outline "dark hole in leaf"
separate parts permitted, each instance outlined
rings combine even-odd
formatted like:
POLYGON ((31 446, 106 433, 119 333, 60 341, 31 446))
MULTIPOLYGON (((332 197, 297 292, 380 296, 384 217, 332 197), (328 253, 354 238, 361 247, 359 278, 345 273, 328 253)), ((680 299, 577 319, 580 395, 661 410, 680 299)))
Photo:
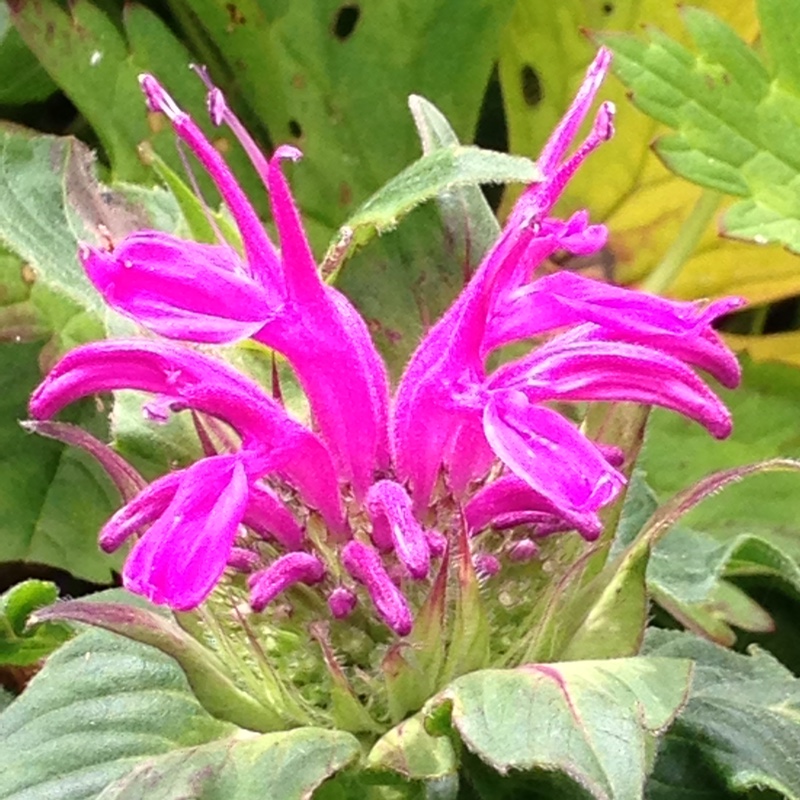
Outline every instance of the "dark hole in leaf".
MULTIPOLYGON (((483 148, 504 152, 508 152, 508 131, 497 64, 495 64, 484 92, 474 139, 475 144, 483 148)), ((499 205, 504 187, 500 185, 487 185, 482 188, 487 199, 495 211, 499 205)))
POLYGON ((230 2, 226 4, 226 9, 228 13, 231 25, 240 25, 245 24, 246 18, 234 3, 230 2))
POLYGON ((359 20, 361 12, 360 8, 357 4, 343 5, 337 12, 333 26, 333 33, 339 40, 343 41, 349 38, 354 31, 359 20))
POLYGON ((541 84, 538 75, 532 66, 525 64, 521 70, 520 75, 521 88, 524 101, 528 106, 535 107, 542 100, 543 92, 541 84))
POLYGON ((302 128, 298 121, 294 119, 289 119, 288 125, 289 131, 292 137, 296 138, 300 138, 302 135, 302 128))
POLYGON ((602 4, 602 11, 604 15, 608 16, 614 11, 614 7, 612 3, 607 3, 602 4))

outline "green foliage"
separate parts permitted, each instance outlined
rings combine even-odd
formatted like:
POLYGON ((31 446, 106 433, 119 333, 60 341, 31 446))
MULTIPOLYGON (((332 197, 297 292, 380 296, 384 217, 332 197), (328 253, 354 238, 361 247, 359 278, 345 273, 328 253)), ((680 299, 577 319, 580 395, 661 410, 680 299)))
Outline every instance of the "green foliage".
POLYGON ((655 738, 668 728, 686 701, 691 673, 691 661, 679 658, 635 658, 613 660, 531 665, 513 670, 485 670, 459 678, 425 708, 430 718, 427 725, 430 731, 443 732, 451 726, 459 742, 503 777, 511 771, 528 773, 538 770, 562 772, 598 800, 641 798, 651 763, 650 755, 655 738))
POLYGON ((83 623, 108 630, 138 642, 149 645, 172 657, 181 667, 197 700, 212 716, 250 729, 264 731, 280 729, 292 721, 283 719, 237 687, 229 669, 210 651, 174 623, 154 611, 136 604, 71 601, 65 601, 40 612, 37 616, 38 621, 65 621, 83 623))
POLYGON ((702 8, 685 8, 682 16, 697 49, 696 54, 656 29, 648 29, 648 41, 627 35, 605 34, 597 38, 612 48, 615 54, 614 71, 632 92, 634 103, 646 113, 676 131, 657 140, 655 150, 668 167, 678 174, 701 185, 745 199, 734 204, 725 215, 723 226, 725 234, 762 243, 778 242, 800 253, 800 161, 796 155, 800 147, 800 82, 797 78, 797 53, 793 32, 800 20, 800 6, 793 0, 758 0, 763 60, 720 19, 702 8))
POLYGON ((649 795, 654 798, 674 797, 683 792, 692 790, 702 765, 712 770, 730 790, 740 792, 752 789, 771 789, 788 798, 800 798, 800 681, 776 660, 759 650, 747 656, 734 653, 686 634, 651 630, 644 648, 650 657, 687 658, 694 660, 695 667, 691 693, 687 705, 663 742, 656 771, 661 788, 649 795))
POLYGON ((171 800, 178 797, 201 797, 205 800, 252 800, 259 797, 286 800, 305 800, 328 778, 357 759, 360 753, 360 746, 355 738, 345 733, 312 728, 303 728, 279 734, 269 734, 250 739, 233 737, 189 749, 181 750, 143 761, 128 775, 116 781, 99 794, 98 800, 171 800))
MULTIPOLYGON (((697 425, 675 414, 654 410, 639 465, 659 501, 663 501, 712 472, 775 457, 800 457, 800 439, 797 432, 797 397, 800 390, 800 373, 794 368, 777 364, 752 364, 745 359, 743 385, 734 391, 719 389, 720 396, 731 411, 735 423, 732 436, 727 440, 710 444, 708 434, 697 425)), ((800 514, 800 479, 797 475, 774 473, 767 475, 756 475, 726 489, 724 495, 710 498, 687 514, 681 521, 687 526, 711 535, 717 540, 728 543, 738 534, 757 535, 797 561, 800 556, 800 542, 795 531, 795 524, 800 514)))
POLYGON ((11 664, 17 666, 24 666, 32 664, 48 655, 70 637, 71 631, 67 626, 58 623, 35 624, 31 629, 27 629, 30 615, 37 609, 53 603, 58 595, 57 587, 52 583, 36 580, 30 580, 16 585, 0 596, 0 664, 11 664))
POLYGON ((455 749, 449 738, 442 736, 433 736, 425 730, 424 714, 418 714, 405 720, 381 737, 371 750, 366 761, 367 767, 380 775, 387 773, 401 776, 405 781, 424 782, 458 782, 458 761, 455 749))
POLYGON ((56 796, 65 800, 97 797, 106 785, 128 773, 142 758, 162 754, 179 747, 192 747, 232 733, 232 727, 211 718, 193 698, 185 677, 175 662, 155 649, 100 630, 92 630, 81 634, 56 652, 24 692, 0 715, 0 798, 56 796))
MULTIPOLYGON (((0 374, 0 446, 5 456, 0 462, 0 526, 4 534, 0 538, 0 560, 25 560, 58 566, 83 579, 104 583, 110 580, 110 570, 119 562, 101 553, 96 543, 97 532, 118 504, 118 496, 107 478, 90 457, 61 443, 33 436, 20 427, 18 420, 26 418, 28 397, 42 376, 36 359, 41 348, 38 344, 0 344, 0 357, 4 366, 0 374)), ((97 429, 96 413, 88 403, 72 411, 68 419, 97 429)))
POLYGON ((56 90, 57 86, 47 74, 37 59, 23 42, 18 31, 12 26, 8 6, 4 3, 0 8, 0 75, 4 76, 0 90, 0 104, 17 105, 44 100, 56 90))
MULTIPOLYGON (((44 67, 81 112, 100 140, 108 157, 114 180, 152 182, 153 176, 138 153, 139 146, 145 142, 177 170, 181 165, 169 126, 163 120, 149 118, 138 82, 138 74, 148 71, 160 75, 181 104, 211 133, 204 106, 205 90, 201 81, 187 69, 193 59, 184 45, 157 15, 144 6, 131 3, 123 7, 81 0, 70 4, 68 9, 56 0, 21 1, 13 4, 13 17, 16 28, 44 67)), ((222 139, 230 150, 233 163, 241 167, 247 162, 240 148, 227 139, 222 139)), ((210 183, 203 175, 199 180, 204 190, 210 190, 210 183)), ((254 176, 250 176, 249 187, 256 187, 254 176)))
MULTIPOLYGON (((463 266, 465 274, 471 273, 500 233, 500 226, 482 191, 473 185, 449 189, 439 194, 437 200, 444 228, 456 258, 463 266)), ((422 145, 424 153, 429 154, 441 148, 459 145, 458 137, 445 116, 431 102, 420 96, 412 95, 409 99, 409 105, 422 145)))
POLYGON ((351 237, 354 245, 363 245, 374 236, 396 228, 399 220, 416 206, 454 189, 486 183, 504 183, 517 182, 527 184, 542 180, 541 173, 533 162, 527 159, 455 144, 436 148, 425 154, 381 187, 345 224, 346 235, 340 232, 340 238, 351 237))

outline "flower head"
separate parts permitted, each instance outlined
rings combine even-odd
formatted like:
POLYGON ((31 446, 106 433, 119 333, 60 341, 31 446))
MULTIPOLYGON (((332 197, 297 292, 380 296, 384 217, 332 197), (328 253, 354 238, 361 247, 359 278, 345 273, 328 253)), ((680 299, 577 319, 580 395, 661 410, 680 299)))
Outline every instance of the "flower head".
POLYGON ((737 362, 711 327, 715 319, 739 306, 737 298, 709 303, 677 303, 565 273, 537 276, 537 268, 558 250, 587 255, 603 247, 608 233, 582 210, 565 221, 551 215, 565 185, 590 154, 613 134, 613 105, 601 104, 586 139, 569 152, 607 70, 610 57, 603 49, 537 162, 544 179, 524 190, 497 241, 451 307, 429 331, 411 358, 391 401, 386 369, 359 312, 320 276, 280 163, 301 156, 295 148, 282 146, 267 160, 207 77, 212 122, 228 125, 243 145, 268 192, 281 248, 275 247, 222 157, 152 75, 140 79, 149 107, 166 115, 174 130, 215 181, 240 233, 242 254, 226 243, 198 244, 154 231, 135 232, 110 251, 85 246, 80 253, 88 274, 109 304, 169 341, 147 339, 115 340, 83 346, 65 356, 31 398, 31 415, 45 419, 82 395, 133 388, 153 395, 144 410, 155 421, 184 410, 223 423, 235 434, 216 446, 205 436, 205 458, 153 481, 111 519, 100 535, 108 551, 135 537, 123 574, 128 588, 183 611, 202 603, 229 570, 246 571, 252 609, 266 611, 292 588, 323 595, 322 612, 335 620, 349 619, 365 601, 394 635, 409 635, 432 575, 435 579, 423 616, 442 598, 450 559, 459 559, 459 575, 487 581, 501 569, 503 556, 520 566, 538 558, 540 537, 574 529, 590 540, 601 534, 600 511, 617 497, 624 484, 619 451, 593 442, 551 403, 628 401, 665 406, 696 420, 720 438, 730 432, 730 414, 692 367, 733 386, 739 379, 737 362), (284 355, 310 402, 311 425, 295 418, 257 384, 191 343, 216 344, 250 338, 284 355), (543 340, 530 353, 490 369, 490 355, 505 345, 531 338, 543 340), (495 554, 479 544, 490 530, 503 532, 505 543, 495 554))

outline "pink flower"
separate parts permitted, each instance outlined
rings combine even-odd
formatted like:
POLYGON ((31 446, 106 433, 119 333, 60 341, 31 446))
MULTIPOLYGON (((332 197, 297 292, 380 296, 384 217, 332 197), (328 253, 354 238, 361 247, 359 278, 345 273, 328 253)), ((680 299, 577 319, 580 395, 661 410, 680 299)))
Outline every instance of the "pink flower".
POLYGON ((212 438, 203 434, 205 459, 155 480, 112 517, 101 533, 101 546, 111 551, 131 537, 138 537, 124 569, 125 585, 155 601, 183 610, 203 602, 230 564, 248 571, 252 607, 260 611, 297 584, 319 587, 335 620, 349 616, 362 596, 368 598, 380 619, 400 637, 412 630, 411 586, 429 578, 435 561, 472 547, 466 558, 487 581, 503 566, 500 557, 523 563, 537 554, 534 538, 572 529, 591 540, 601 533, 600 511, 617 497, 623 484, 620 451, 593 443, 550 402, 628 401, 665 406, 698 421, 717 437, 727 436, 732 422, 726 408, 692 368, 700 368, 732 387, 739 379, 738 363, 712 328, 713 321, 741 305, 736 297, 709 303, 679 303, 563 273, 538 278, 536 269, 558 250, 587 255, 603 247, 608 233, 582 210, 565 221, 550 215, 568 180, 592 152, 613 134, 613 105, 601 104, 586 139, 567 154, 608 68, 610 53, 601 49, 573 103, 536 161, 544 178, 524 191, 497 241, 453 305, 431 329, 412 356, 390 406, 387 371, 358 312, 344 296, 321 280, 280 162, 300 157, 296 148, 280 146, 268 160, 209 82, 209 108, 215 124, 227 124, 243 145, 268 192, 281 249, 275 247, 221 156, 151 75, 140 79, 151 109, 162 112, 217 185, 241 234, 242 256, 226 244, 199 244, 152 231, 135 232, 111 251, 84 248, 80 252, 88 274, 109 304, 163 337, 210 344, 253 338, 285 355, 312 407, 312 427, 294 418, 262 388, 220 360, 180 344, 144 339, 106 341, 77 348, 57 365, 30 399, 31 414, 42 420, 85 394, 131 388, 153 394, 144 410, 154 422, 185 409, 220 422, 236 433, 215 451, 212 438), (532 337, 543 340, 532 352, 491 371, 486 360, 498 347, 532 337), (509 530, 509 544, 494 555, 480 548, 479 538, 486 529, 509 530))

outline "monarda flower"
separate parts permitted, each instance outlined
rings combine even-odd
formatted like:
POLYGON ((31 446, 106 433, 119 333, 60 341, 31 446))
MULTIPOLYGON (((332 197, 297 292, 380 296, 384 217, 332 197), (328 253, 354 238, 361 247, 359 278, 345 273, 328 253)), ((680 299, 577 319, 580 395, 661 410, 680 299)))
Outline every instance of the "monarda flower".
POLYGON ((86 345, 66 355, 30 399, 32 417, 46 419, 80 396, 129 388, 153 395, 145 410, 153 420, 184 410, 233 432, 224 442, 205 437, 206 456, 187 468, 158 478, 116 514, 101 532, 101 546, 110 551, 134 539, 122 576, 128 589, 182 612, 202 604, 225 577, 244 570, 254 612, 269 612, 302 586, 300 606, 336 622, 372 610, 395 636, 407 637, 426 598, 452 559, 489 582, 508 560, 518 568, 537 558, 544 537, 575 530, 589 541, 601 534, 600 510, 615 500, 624 484, 618 450, 594 443, 562 410, 565 403, 630 401, 667 407, 701 423, 716 437, 726 437, 732 425, 726 408, 693 369, 703 370, 730 387, 740 379, 736 360, 712 328, 714 320, 741 305, 735 297, 707 304, 673 302, 564 272, 539 277, 536 270, 556 251, 587 255, 603 247, 608 233, 582 210, 565 221, 550 215, 566 184, 590 153, 613 135, 613 105, 601 103, 585 141, 569 152, 607 70, 611 55, 603 49, 594 61, 578 94, 536 161, 544 179, 524 191, 497 240, 457 299, 418 345, 392 397, 385 367, 361 316, 346 297, 321 279, 280 164, 300 157, 299 151, 283 145, 265 159, 217 89, 209 84, 208 106, 214 123, 229 126, 249 155, 268 192, 280 246, 273 244, 222 157, 152 75, 140 79, 150 110, 163 113, 218 187, 241 235, 241 252, 226 242, 200 244, 155 231, 137 231, 109 250, 84 245, 79 253, 89 276, 108 304, 162 338, 121 339, 86 345), (222 361, 209 347, 250 338, 284 356, 310 403, 310 423, 295 418, 264 389, 222 361), (490 370, 490 356, 505 345, 533 338, 540 343, 527 354, 490 370))

